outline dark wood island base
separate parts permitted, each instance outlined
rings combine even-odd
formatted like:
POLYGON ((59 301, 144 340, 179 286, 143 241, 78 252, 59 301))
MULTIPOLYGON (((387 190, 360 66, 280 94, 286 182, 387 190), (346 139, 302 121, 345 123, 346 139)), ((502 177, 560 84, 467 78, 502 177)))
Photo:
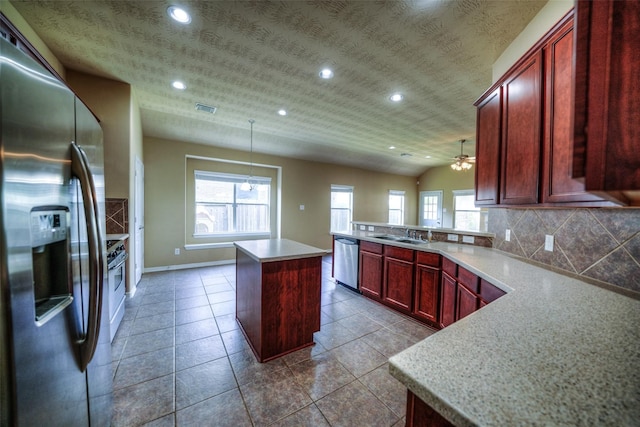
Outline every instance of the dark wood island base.
MULTIPOLYGON (((313 334, 320 330, 321 265, 323 251, 312 256, 304 252, 299 259, 280 255, 269 258, 261 258, 258 254, 250 252, 250 248, 236 244, 236 318, 252 350, 259 362, 266 362, 300 349, 314 344, 313 334)), ((260 241, 265 245, 278 246, 279 238, 271 241, 260 241)), ((319 249, 285 240, 285 245, 293 244, 319 251, 319 249)))

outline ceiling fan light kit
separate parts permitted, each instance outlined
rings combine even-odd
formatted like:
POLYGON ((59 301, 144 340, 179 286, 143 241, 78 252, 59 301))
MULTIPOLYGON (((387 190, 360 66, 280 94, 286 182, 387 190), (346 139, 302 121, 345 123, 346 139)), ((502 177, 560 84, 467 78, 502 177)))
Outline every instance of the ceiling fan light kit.
POLYGON ((463 145, 466 140, 462 139, 460 142, 460 155, 454 157, 455 161, 451 166, 452 169, 456 171, 469 171, 472 167, 469 156, 463 153, 463 145))

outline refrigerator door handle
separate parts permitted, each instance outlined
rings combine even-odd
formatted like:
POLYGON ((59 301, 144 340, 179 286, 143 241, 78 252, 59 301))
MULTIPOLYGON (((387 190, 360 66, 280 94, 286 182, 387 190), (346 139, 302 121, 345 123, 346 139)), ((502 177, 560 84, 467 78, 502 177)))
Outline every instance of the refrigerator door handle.
POLYGON ((103 297, 104 261, 101 248, 102 244, 100 236, 98 213, 98 200, 92 175, 89 168, 89 164, 85 152, 73 141, 71 145, 71 172, 79 180, 83 199, 83 203, 87 225, 89 257, 89 298, 88 321, 85 337, 79 341, 80 349, 80 359, 81 371, 85 371, 95 352, 100 328, 103 297))

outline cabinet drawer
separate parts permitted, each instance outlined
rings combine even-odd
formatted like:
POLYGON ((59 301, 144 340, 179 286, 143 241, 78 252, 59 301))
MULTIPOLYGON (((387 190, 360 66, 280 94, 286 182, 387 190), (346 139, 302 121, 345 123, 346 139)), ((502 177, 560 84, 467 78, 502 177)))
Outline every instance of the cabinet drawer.
POLYGON ((382 254, 382 244, 374 243, 366 241, 361 241, 360 244, 360 250, 363 251, 370 252, 378 254, 382 254))
POLYGON ((436 267, 440 267, 440 255, 435 253, 416 251, 416 263, 436 267))
POLYGON ((384 254, 388 257, 406 261, 413 262, 414 256, 414 250, 405 248, 396 247, 394 246, 384 245, 384 254))
POLYGON ((481 278, 480 283, 480 294, 479 292, 481 298, 488 303, 493 301, 505 294, 506 292, 498 288, 487 281, 481 278))
POLYGON ((445 257, 443 257, 442 260, 442 270, 447 273, 452 277, 457 277, 457 264, 445 257))
POLYGON ((475 293, 478 294, 479 290, 479 284, 478 277, 473 273, 469 271, 464 268, 459 266, 458 269, 458 281, 463 284, 466 288, 475 293))

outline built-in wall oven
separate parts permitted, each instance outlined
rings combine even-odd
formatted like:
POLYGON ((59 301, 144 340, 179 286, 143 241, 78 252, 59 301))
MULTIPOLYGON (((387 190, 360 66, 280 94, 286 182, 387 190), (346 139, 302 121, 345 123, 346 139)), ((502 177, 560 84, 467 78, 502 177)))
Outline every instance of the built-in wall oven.
POLYGON ((110 334, 110 339, 112 342, 115 335, 124 315, 125 309, 126 273, 126 265, 127 253, 124 241, 120 240, 109 240, 107 243, 107 262, 108 270, 109 292, 108 298, 109 302, 110 334))

